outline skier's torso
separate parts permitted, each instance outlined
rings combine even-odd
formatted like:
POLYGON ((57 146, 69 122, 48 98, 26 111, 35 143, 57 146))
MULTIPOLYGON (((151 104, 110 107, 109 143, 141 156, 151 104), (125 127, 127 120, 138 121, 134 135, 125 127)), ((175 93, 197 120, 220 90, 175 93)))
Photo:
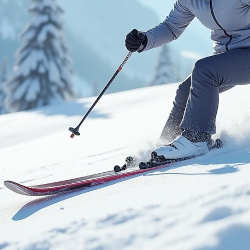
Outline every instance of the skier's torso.
POLYGON ((187 8, 199 19, 202 24, 211 30, 211 38, 215 43, 214 49, 217 53, 225 51, 227 48, 229 49, 245 47, 250 47, 250 0, 184 0, 183 4, 187 8), (228 36, 230 34, 231 38, 228 36))
POLYGON ((152 29, 146 32, 148 39, 148 43, 145 50, 160 46, 163 44, 178 38, 193 19, 197 17, 203 25, 211 30, 211 39, 215 42, 214 47, 216 53, 224 52, 224 51, 236 48, 250 47, 250 0, 177 0, 173 9, 167 17, 164 22, 152 29))

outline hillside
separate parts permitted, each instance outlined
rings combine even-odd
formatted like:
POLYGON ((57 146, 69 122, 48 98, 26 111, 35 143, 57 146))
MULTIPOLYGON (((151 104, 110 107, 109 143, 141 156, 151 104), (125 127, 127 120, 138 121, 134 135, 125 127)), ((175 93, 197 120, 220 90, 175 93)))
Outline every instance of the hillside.
POLYGON ((250 223, 249 219, 250 193, 249 177, 250 173, 250 119, 249 86, 235 88, 222 95, 218 119, 218 131, 217 136, 222 138, 225 144, 224 148, 199 158, 176 164, 172 168, 156 171, 123 181, 57 196, 36 198, 17 195, 4 188, 3 181, 7 179, 15 180, 27 184, 35 184, 69 178, 111 169, 117 163, 121 163, 125 156, 150 149, 157 140, 171 106, 172 101, 176 88, 176 84, 107 95, 103 98, 91 116, 81 128, 81 136, 73 140, 69 138, 68 127, 76 125, 92 102, 92 98, 55 106, 50 106, 30 112, 22 112, 0 116, 0 153, 1 157, 0 172, 0 250, 23 249, 27 250, 42 249, 124 249, 219 250, 245 250, 250 248, 250 223))

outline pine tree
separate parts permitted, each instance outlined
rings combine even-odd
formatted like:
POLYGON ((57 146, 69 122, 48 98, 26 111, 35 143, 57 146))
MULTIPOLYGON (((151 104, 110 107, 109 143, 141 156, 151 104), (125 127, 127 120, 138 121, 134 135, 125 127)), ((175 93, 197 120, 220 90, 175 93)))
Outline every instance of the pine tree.
POLYGON ((179 75, 173 62, 171 56, 171 52, 168 45, 163 45, 160 52, 155 74, 154 78, 151 83, 151 85, 159 85, 168 83, 175 82, 179 80, 179 75))
POLYGON ((12 111, 27 110, 33 108, 42 106, 73 97, 73 91, 71 85, 71 62, 68 56, 68 51, 63 38, 63 29, 61 17, 63 10, 57 5, 56 0, 32 0, 33 4, 29 11, 32 16, 31 22, 22 34, 22 39, 25 43, 18 52, 14 70, 14 76, 7 84, 7 89, 8 95, 6 101, 8 108, 12 111))

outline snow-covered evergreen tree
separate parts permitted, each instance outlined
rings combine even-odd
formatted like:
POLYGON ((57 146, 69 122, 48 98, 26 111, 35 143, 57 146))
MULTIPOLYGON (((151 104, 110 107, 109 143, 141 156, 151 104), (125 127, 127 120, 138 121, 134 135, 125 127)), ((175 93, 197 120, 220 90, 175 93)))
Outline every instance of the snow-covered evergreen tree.
POLYGON ((5 110, 4 101, 6 97, 5 90, 5 86, 7 79, 7 60, 4 60, 0 65, 0 114, 6 113, 5 112, 5 110))
POLYGON ((63 11, 58 5, 56 0, 32 0, 33 4, 29 10, 32 15, 31 22, 22 34, 22 39, 24 43, 22 47, 18 52, 14 70, 14 76, 7 84, 7 91, 8 95, 6 99, 6 104, 10 111, 14 111, 25 110, 50 104, 58 101, 67 99, 73 96, 73 91, 71 85, 71 62, 68 56, 68 51, 63 38, 63 28, 61 18, 63 11))
POLYGON ((177 73, 176 64, 173 63, 171 56, 171 51, 168 45, 163 45, 160 52, 158 62, 156 68, 155 75, 151 83, 151 85, 159 85, 167 83, 175 82, 179 80, 179 74, 177 73))

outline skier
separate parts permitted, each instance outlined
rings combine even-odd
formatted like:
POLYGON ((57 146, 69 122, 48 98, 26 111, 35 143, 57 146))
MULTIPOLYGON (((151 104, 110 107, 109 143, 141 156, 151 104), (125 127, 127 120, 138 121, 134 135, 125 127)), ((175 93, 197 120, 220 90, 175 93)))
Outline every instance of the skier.
POLYGON ((173 159, 196 156, 208 153, 211 142, 211 135, 216 132, 215 124, 219 100, 219 93, 231 88, 236 85, 241 85, 250 83, 250 0, 222 0, 218 1, 214 0, 177 0, 173 9, 164 21, 154 28, 146 32, 142 32, 135 29, 130 32, 126 37, 125 44, 127 49, 132 52, 139 52, 146 51, 177 39, 196 16, 201 22, 201 23, 211 30, 211 38, 214 42, 214 55, 201 59, 197 61, 190 76, 178 86, 173 107, 160 138, 172 143, 170 144, 161 146, 155 150, 158 155, 162 155, 166 158, 173 159))

